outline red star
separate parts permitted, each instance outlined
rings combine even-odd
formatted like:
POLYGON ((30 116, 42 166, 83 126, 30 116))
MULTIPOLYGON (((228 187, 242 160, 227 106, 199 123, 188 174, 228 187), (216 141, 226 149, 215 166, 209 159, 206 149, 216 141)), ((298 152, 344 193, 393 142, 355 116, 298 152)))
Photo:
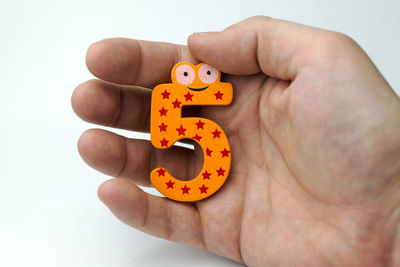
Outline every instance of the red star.
POLYGON ((172 103, 174 107, 174 110, 176 108, 180 108, 181 103, 182 102, 178 101, 178 99, 177 99, 173 102, 172 103))
POLYGON ((200 120, 196 123, 195 124, 197 125, 197 129, 205 129, 202 127, 206 124, 200 120))
POLYGON ((220 168, 221 169, 217 170, 218 176, 224 176, 224 174, 226 170, 223 170, 220 166, 220 168))
POLYGON ((165 131, 166 133, 167 124, 166 126, 163 122, 162 124, 158 126, 160 128, 160 132, 165 131))
POLYGON ((159 110, 160 114, 160 116, 164 116, 162 115, 167 116, 167 112, 168 110, 163 107, 161 108, 163 109, 159 110))
POLYGON ((181 189, 183 193, 181 194, 186 194, 184 193, 189 194, 189 192, 190 188, 185 185, 185 186, 181 188, 181 189))
POLYGON ((170 180, 164 184, 168 185, 167 186, 167 189, 172 188, 173 190, 173 186, 175 183, 170 180))
POLYGON ((206 152, 207 156, 211 157, 211 153, 214 152, 208 148, 207 147, 206 152))
POLYGON ((216 137, 220 138, 220 136, 221 132, 219 131, 217 130, 219 129, 215 129, 215 130, 216 131, 212 132, 213 136, 213 138, 217 138, 216 137))
POLYGON ((185 135, 185 131, 188 130, 182 127, 184 126, 180 125, 180 128, 175 129, 178 131, 178 135, 185 135))
POLYGON ((199 188, 201 192, 201 195, 203 193, 207 194, 207 191, 208 187, 205 187, 204 183, 201 188, 200 186, 199 188))
POLYGON ((214 94, 216 96, 216 100, 220 99, 221 100, 222 100, 222 96, 225 95, 218 90, 218 92, 214 94))
POLYGON ((170 93, 165 90, 163 93, 160 94, 163 96, 163 99, 169 99, 169 97, 170 93))
POLYGON ((188 100, 192 101, 192 97, 195 96, 189 92, 183 96, 186 98, 186 101, 190 101, 188 100))
POLYGON ((165 174, 166 170, 162 168, 158 169, 160 170, 157 170, 159 177, 161 176, 165 176, 165 174))
POLYGON ((193 137, 192 138, 198 141, 200 141, 201 138, 203 138, 196 133, 197 134, 193 137))
POLYGON ((203 174, 202 172, 203 178, 203 180, 208 179, 210 180, 211 173, 208 173, 206 170, 203 174))
POLYGON ((161 145, 161 147, 167 147, 168 146, 168 142, 170 142, 164 138, 162 138, 164 139, 160 141, 161 145))
POLYGON ((223 151, 220 151, 222 155, 222 157, 229 157, 229 155, 230 151, 228 149, 227 151, 225 147, 223 151))

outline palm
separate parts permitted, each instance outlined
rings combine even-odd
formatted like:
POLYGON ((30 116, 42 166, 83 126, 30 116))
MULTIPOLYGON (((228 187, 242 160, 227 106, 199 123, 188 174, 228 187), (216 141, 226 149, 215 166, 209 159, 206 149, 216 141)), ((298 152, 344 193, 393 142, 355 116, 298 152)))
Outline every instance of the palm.
MULTIPOLYGON (((203 107, 196 116, 208 118, 220 124, 228 136, 232 153, 232 168, 226 184, 213 197, 191 204, 178 203, 146 194, 132 183, 125 180, 114 179, 103 184, 99 191, 100 198, 124 222, 148 233, 192 246, 203 248, 220 255, 254 266, 277 265, 318 265, 361 266, 383 264, 396 261, 387 258, 392 249, 391 242, 398 218, 399 199, 397 195, 399 166, 399 105, 390 88, 371 63, 352 43, 349 48, 327 51, 303 38, 316 30, 268 20, 289 33, 277 36, 286 45, 286 36, 297 35, 303 46, 293 42, 285 55, 275 38, 264 40, 277 52, 269 54, 272 59, 258 55, 270 64, 260 64, 246 60, 254 55, 254 50, 232 45, 244 40, 258 40, 260 45, 263 32, 258 34, 258 39, 251 35, 246 39, 242 34, 253 33, 246 28, 251 21, 225 32, 224 39, 209 39, 200 46, 192 42, 191 51, 199 58, 228 73, 246 74, 259 73, 251 75, 228 75, 224 79, 234 85, 234 102, 228 107, 203 107), (292 61, 301 62, 305 67, 300 69, 288 64, 292 61), (208 50, 214 47, 222 48, 210 56, 208 50), (265 76, 263 72, 275 77, 285 77, 285 81, 265 76), (290 58, 297 53, 303 57, 290 58), (296 51, 301 46, 303 53, 296 51)), ((194 159, 189 149, 171 148, 166 151, 155 150, 149 142, 123 138, 109 132, 92 130, 82 136, 79 145, 80 153, 87 163, 100 171, 144 185, 149 185, 149 171, 157 165, 164 166, 179 178, 188 174, 195 175, 201 163, 201 152, 197 149, 194 159)), ((186 47, 120 39, 104 41, 88 51, 88 67, 97 77, 119 84, 133 84, 151 88, 157 83, 167 82, 171 66, 177 61, 176 54, 183 61, 194 61, 186 47), (141 58, 142 62, 133 61, 129 59, 141 58)), ((150 89, 92 81, 79 87, 73 95, 73 106, 78 115, 88 121, 131 130, 148 131, 150 89)), ((341 40, 340 45, 350 46, 341 40)))
MULTIPOLYGON (((360 201, 373 199, 377 192, 367 190, 369 183, 366 174, 380 159, 368 145, 363 146, 358 133, 353 130, 366 119, 370 119, 369 115, 358 110, 356 99, 350 99, 339 108, 334 101, 335 97, 340 98, 343 93, 340 88, 321 88, 314 82, 300 76, 291 84, 261 75, 250 77, 226 77, 235 87, 235 100, 229 108, 210 108, 203 110, 199 116, 211 118, 220 123, 227 133, 232 147, 233 163, 229 180, 219 193, 211 198, 195 204, 201 215, 208 222, 203 230, 205 247, 216 253, 238 260, 244 259, 248 263, 259 265, 265 264, 266 260, 278 263, 306 263, 311 257, 316 264, 338 263, 351 265, 353 260, 360 262, 372 264, 382 263, 382 240, 374 238, 376 234, 381 235, 385 231, 372 232, 366 230, 377 218, 377 211, 369 205, 359 205, 360 201), (349 163, 361 161, 372 165, 359 166, 356 172, 346 173, 349 163), (343 249, 333 258, 331 247, 339 247, 343 249), (338 110, 346 109, 343 105, 348 105, 348 114, 336 114, 338 110), (297 253, 282 258, 289 249, 297 253), (259 248, 267 254, 259 255, 253 248, 259 248), (355 157, 361 149, 364 153, 363 158, 355 157), (353 227, 360 227, 356 232, 356 236, 352 237, 353 227), (366 242, 356 243, 361 236, 366 242), (326 99, 331 99, 333 103, 325 103, 326 99), (312 167, 312 172, 303 171, 312 167), (306 87, 307 95, 303 93, 306 87)), ((370 139, 389 140, 384 136, 369 136, 370 139)), ((319 76, 321 82, 327 78, 319 76)))

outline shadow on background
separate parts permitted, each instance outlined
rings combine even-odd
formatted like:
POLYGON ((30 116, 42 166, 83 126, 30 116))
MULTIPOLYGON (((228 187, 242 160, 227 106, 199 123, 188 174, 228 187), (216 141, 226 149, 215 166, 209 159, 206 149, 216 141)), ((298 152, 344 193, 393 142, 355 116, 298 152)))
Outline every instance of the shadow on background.
POLYGON ((245 266, 233 261, 211 253, 203 250, 197 249, 182 245, 170 242, 164 242, 157 246, 152 249, 136 258, 135 264, 139 264, 143 263, 150 266, 238 266, 245 266))

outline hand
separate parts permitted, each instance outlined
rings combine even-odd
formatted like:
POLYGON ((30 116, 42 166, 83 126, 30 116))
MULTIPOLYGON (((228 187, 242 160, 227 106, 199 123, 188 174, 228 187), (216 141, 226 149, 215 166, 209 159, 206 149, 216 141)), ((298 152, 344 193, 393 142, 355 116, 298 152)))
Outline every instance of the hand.
POLYGON ((194 178, 201 162, 201 151, 194 154, 187 148, 175 148, 162 151, 153 148, 149 141, 128 139, 103 130, 88 130, 79 139, 79 153, 89 165, 105 173, 122 179, 112 179, 102 184, 98 191, 100 199, 125 223, 150 234, 203 249, 252 266, 361 266, 400 265, 400 101, 370 60, 358 45, 345 35, 263 17, 255 17, 239 23, 221 32, 196 34, 189 37, 187 46, 122 39, 109 39, 93 44, 87 52, 87 64, 90 71, 102 80, 93 80, 78 86, 72 97, 73 109, 83 120, 104 125, 138 131, 149 132, 149 111, 151 90, 156 84, 168 82, 172 66, 179 61, 205 61, 227 74, 222 78, 234 85, 234 101, 229 107, 203 107, 197 111, 197 116, 211 119, 222 126, 229 138, 232 152, 232 168, 226 184, 213 197, 191 204, 179 203, 145 193, 136 184, 149 186, 149 171, 156 166, 166 166, 182 177, 187 173, 194 178))

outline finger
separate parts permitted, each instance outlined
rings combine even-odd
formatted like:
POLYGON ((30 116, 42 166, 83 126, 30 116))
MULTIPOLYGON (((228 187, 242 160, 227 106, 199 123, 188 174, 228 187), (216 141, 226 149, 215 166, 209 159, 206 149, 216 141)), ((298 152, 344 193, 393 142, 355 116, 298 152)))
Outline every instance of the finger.
POLYGON ((204 248, 204 244, 202 234, 200 217, 199 213, 193 204, 184 204, 148 194, 144 192, 134 184, 124 180, 112 179, 104 183, 99 187, 98 194, 103 203, 109 207, 113 214, 125 223, 146 233, 172 241, 199 248, 204 248))
MULTIPOLYGON (((119 85, 99 80, 91 80, 79 85, 74 91, 71 100, 72 106, 76 114, 81 118, 86 121, 97 124, 118 128, 136 131, 149 132, 150 122, 151 89, 135 86, 119 85)), ((200 115, 200 106, 184 106, 182 110, 182 116, 191 117, 200 115)))
POLYGON ((75 89, 71 99, 72 106, 76 114, 84 120, 92 123, 119 128, 137 131, 148 132, 150 124, 150 114, 151 90, 142 87, 122 86, 97 80, 90 80, 80 85, 75 89))
POLYGON ((89 71, 98 78, 115 83, 137 85, 151 88, 160 83, 164 83, 170 81, 170 71, 175 64, 180 61, 189 61, 196 62, 190 55, 186 46, 164 43, 134 40, 132 39, 114 38, 112 39, 106 39, 92 44, 87 51, 86 60, 89 71))
POLYGON ((173 176, 184 180, 188 180, 197 176, 200 171, 203 164, 203 156, 201 150, 196 146, 196 151, 181 147, 174 146, 166 150, 155 149, 150 142, 146 140, 129 139, 107 131, 98 129, 92 129, 83 133, 78 142, 78 149, 81 156, 88 165, 99 171, 111 176, 129 179, 134 182, 141 185, 150 186, 150 171, 157 167, 161 166, 167 169, 173 176))
POLYGON ((260 16, 245 20, 221 32, 198 34, 191 35, 188 40, 188 46, 193 56, 198 59, 214 66, 221 71, 232 74, 254 74, 261 71, 270 76, 286 80, 293 80, 300 66, 306 63, 307 55, 317 52, 312 50, 312 44, 316 41, 315 36, 324 31, 285 21, 260 16))

